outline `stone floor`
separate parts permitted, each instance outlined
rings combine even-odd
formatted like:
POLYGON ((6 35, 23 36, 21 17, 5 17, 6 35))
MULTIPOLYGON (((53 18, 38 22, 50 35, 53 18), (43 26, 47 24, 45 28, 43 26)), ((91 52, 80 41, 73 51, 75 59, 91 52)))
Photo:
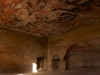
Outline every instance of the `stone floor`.
POLYGON ((66 72, 41 72, 33 73, 29 73, 17 74, 0 74, 1 75, 100 75, 100 72, 98 71, 99 72, 95 71, 96 72, 92 71, 80 71, 82 72, 77 71, 71 72, 73 71, 68 71, 66 72))

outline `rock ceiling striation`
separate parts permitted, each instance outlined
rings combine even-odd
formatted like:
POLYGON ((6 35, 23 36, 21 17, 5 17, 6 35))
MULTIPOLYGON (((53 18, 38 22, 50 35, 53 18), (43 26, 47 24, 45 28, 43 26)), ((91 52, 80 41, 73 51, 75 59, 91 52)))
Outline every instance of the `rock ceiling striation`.
POLYGON ((8 28, 10 29, 19 31, 27 33, 38 36, 43 36, 45 37, 59 35, 59 34, 67 32, 76 28, 82 27, 85 26, 90 25, 95 22, 100 21, 100 0, 0 0, 0 27, 8 28))

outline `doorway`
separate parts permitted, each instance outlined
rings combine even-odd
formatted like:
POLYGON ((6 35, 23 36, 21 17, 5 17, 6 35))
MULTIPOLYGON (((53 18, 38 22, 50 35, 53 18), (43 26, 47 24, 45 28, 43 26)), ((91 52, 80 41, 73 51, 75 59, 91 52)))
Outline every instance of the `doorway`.
POLYGON ((37 70, 43 70, 44 64, 44 57, 38 57, 37 60, 37 70))
POLYGON ((69 70, 69 57, 65 57, 65 70, 69 70))
POLYGON ((58 55, 54 55, 52 58, 52 69, 53 71, 57 71, 59 67, 59 63, 60 59, 58 55))

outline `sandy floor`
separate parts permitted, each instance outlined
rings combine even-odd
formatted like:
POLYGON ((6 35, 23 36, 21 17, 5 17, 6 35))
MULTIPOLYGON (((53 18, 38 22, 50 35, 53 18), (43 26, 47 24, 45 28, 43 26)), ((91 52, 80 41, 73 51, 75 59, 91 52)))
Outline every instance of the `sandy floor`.
POLYGON ((0 74, 1 75, 100 75, 100 72, 96 72, 95 70, 95 72, 91 71, 85 71, 81 72, 83 71, 79 72, 78 71, 76 72, 68 71, 66 72, 41 72, 33 73, 29 73, 17 74, 0 74))

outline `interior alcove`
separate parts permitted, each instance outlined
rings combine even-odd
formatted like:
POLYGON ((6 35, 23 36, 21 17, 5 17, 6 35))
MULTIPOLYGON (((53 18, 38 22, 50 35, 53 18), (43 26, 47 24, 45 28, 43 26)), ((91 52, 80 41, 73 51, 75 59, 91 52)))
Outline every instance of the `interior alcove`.
POLYGON ((100 58, 99 56, 100 54, 100 50, 99 50, 95 48, 90 45, 86 44, 75 44, 70 47, 69 48, 66 53, 64 57, 65 65, 65 70, 98 70, 96 69, 100 68, 100 65, 97 66, 96 64, 99 64, 100 60, 99 62, 100 58))
POLYGON ((58 55, 54 55, 52 58, 52 69, 53 71, 57 71, 59 68, 59 63, 60 59, 58 55))

